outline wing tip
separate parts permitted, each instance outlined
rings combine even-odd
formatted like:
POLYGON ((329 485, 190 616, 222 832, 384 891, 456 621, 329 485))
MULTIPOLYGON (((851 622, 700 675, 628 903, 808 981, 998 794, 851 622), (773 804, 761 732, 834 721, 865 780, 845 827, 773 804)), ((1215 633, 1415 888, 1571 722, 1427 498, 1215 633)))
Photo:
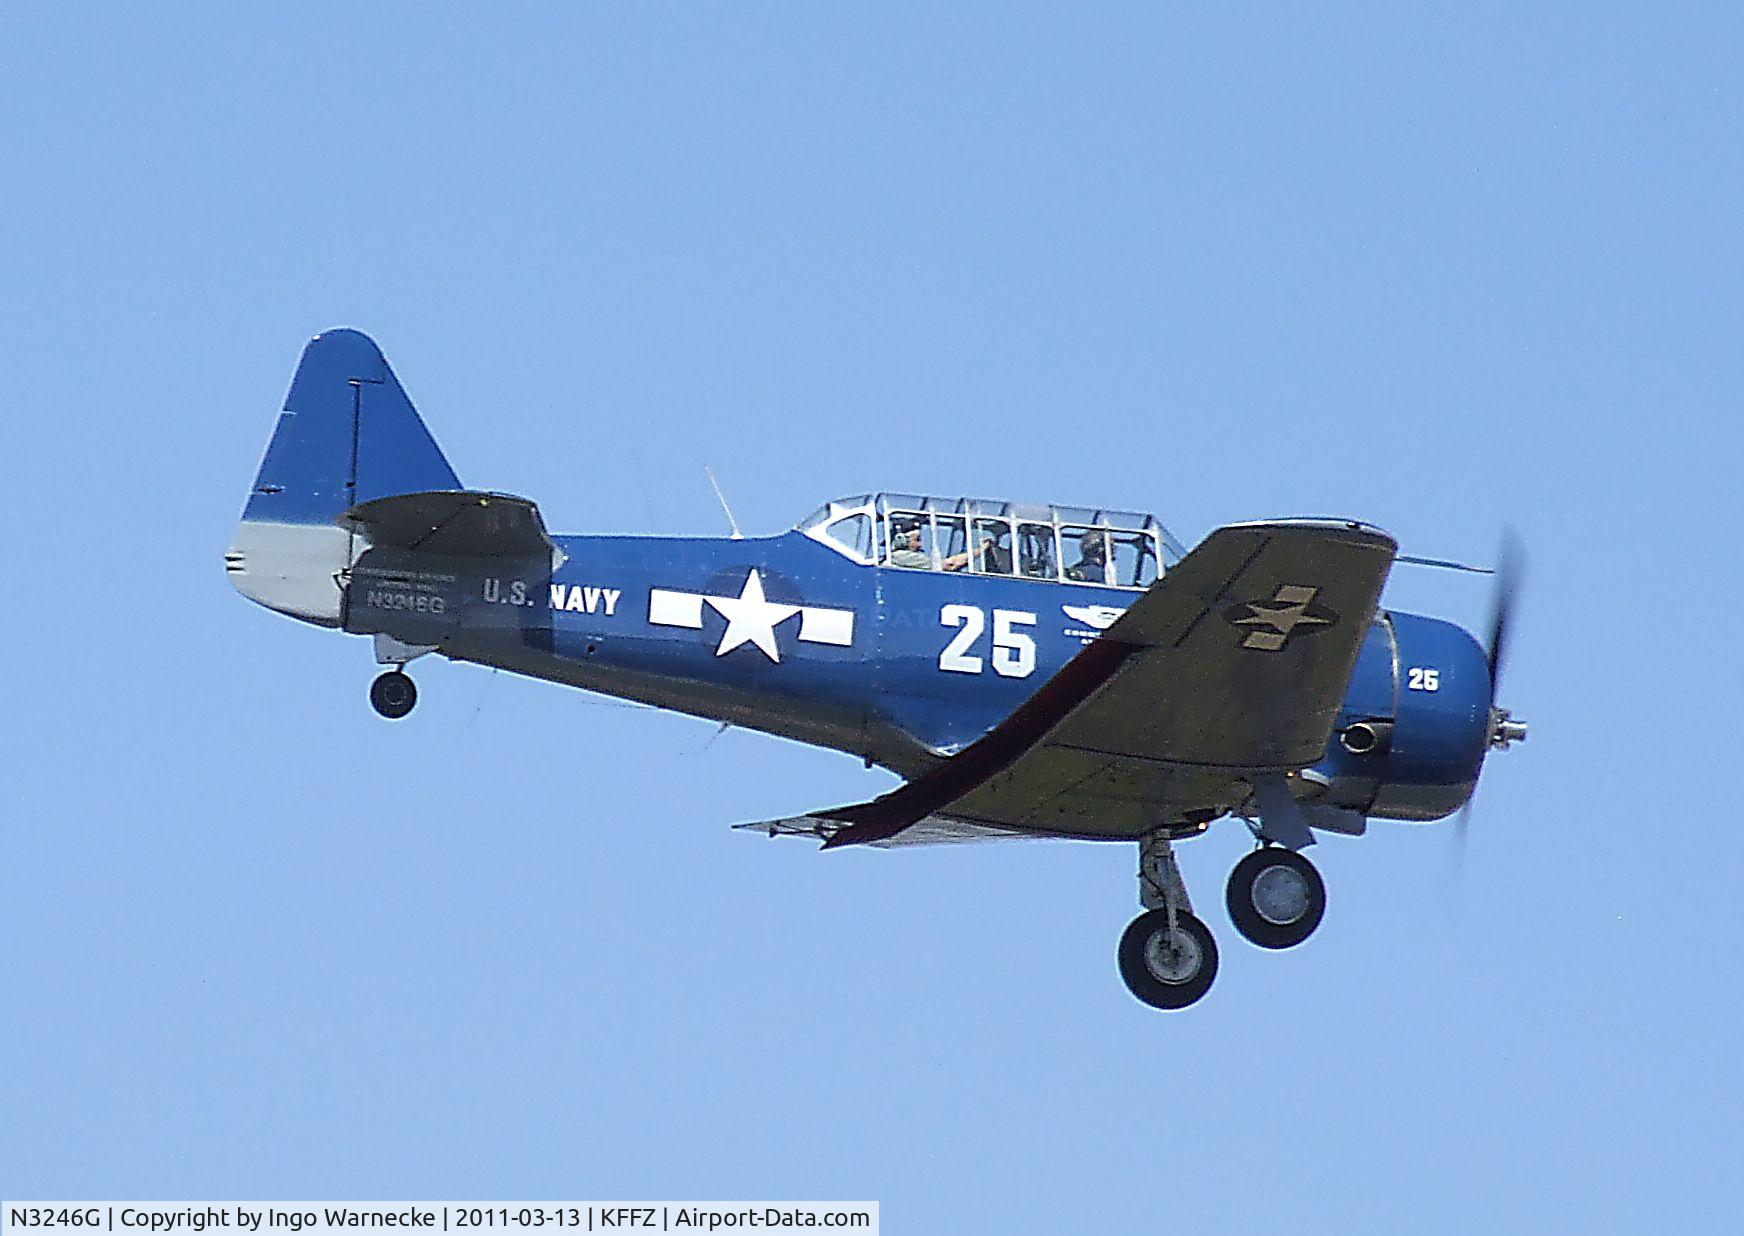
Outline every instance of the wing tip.
POLYGON ((837 822, 820 817, 807 815, 741 823, 732 825, 733 830, 760 833, 771 839, 785 836, 814 838, 823 842, 826 849, 842 826, 837 822))
POLYGON ((1286 531, 1295 530, 1344 533, 1351 541, 1378 546, 1390 546, 1395 554, 1398 548, 1397 538, 1381 527, 1362 521, 1339 517, 1321 516, 1300 516, 1248 521, 1223 526, 1229 530, 1286 531))

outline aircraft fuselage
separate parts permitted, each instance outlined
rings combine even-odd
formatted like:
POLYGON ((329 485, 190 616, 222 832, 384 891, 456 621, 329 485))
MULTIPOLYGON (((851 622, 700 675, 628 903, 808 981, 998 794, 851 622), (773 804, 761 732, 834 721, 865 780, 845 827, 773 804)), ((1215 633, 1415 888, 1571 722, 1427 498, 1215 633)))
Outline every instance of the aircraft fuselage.
POLYGON ((452 560, 438 566, 417 555, 370 549, 356 564, 345 598, 343 626, 354 633, 376 633, 473 661, 835 748, 910 775, 969 744, 1014 709, 1129 604, 1136 593, 1122 589, 858 565, 797 532, 773 537, 730 540, 615 536, 555 537, 564 561, 553 571, 545 561, 452 560))
MULTIPOLYGON (((382 635, 451 656, 851 753, 912 778, 975 741, 1003 720, 1133 602, 1137 589, 856 564, 798 531, 767 538, 724 539, 587 536, 557 536, 560 564, 552 570, 550 557, 432 560, 427 553, 371 548, 356 561, 344 596, 342 625, 353 633, 382 635)), ((1489 725, 1487 671, 1481 651, 1467 633, 1441 620, 1384 612, 1366 639, 1324 761, 1307 775, 1325 778, 1334 802, 1363 812, 1409 819, 1437 818, 1459 807, 1475 782, 1489 725), (1383 723, 1384 742, 1372 751, 1352 751, 1343 731, 1356 722, 1383 723)))

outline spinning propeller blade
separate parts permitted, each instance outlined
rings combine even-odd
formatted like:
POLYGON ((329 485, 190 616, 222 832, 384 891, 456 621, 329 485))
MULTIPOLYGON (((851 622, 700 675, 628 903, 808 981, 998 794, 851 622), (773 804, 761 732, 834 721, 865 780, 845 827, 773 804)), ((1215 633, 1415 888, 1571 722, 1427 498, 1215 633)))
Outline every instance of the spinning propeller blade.
MULTIPOLYGON (((1524 546, 1518 534, 1512 527, 1505 527, 1497 562, 1488 645, 1489 701, 1492 730, 1491 745, 1498 743, 1495 734, 1508 722, 1496 715, 1496 701, 1499 690, 1499 679, 1508 648, 1509 633, 1524 566, 1524 546)), ((1456 833, 1458 858, 1461 868, 1469 838, 1469 829, 1476 788, 1461 809, 1456 821, 1456 833)), ((1524 738, 1524 726, 1520 726, 1520 737, 1524 738)))
POLYGON ((1510 527, 1505 529, 1497 565, 1492 619, 1489 638, 1490 704, 1494 708, 1498 690, 1498 678, 1507 647, 1507 639, 1524 559, 1524 550, 1518 534, 1510 527))

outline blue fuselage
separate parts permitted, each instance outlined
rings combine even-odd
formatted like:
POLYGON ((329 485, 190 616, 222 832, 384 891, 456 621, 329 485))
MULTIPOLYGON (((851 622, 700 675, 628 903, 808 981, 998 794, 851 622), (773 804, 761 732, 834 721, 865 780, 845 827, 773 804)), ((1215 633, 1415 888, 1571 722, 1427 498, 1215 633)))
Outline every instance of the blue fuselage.
MULTIPOLYGON (((859 564, 797 531, 773 537, 731 540, 605 536, 556 537, 563 561, 554 571, 545 561, 468 560, 433 573, 427 563, 373 549, 359 560, 346 604, 345 628, 438 648, 449 655, 849 752, 913 777, 975 741, 1012 712, 1140 595, 1140 589, 859 564)), ((1467 798, 1480 767, 1488 722, 1488 670, 1476 641, 1453 624, 1413 615, 1382 613, 1366 640, 1324 760, 1303 775, 1324 780, 1328 800, 1375 815, 1424 820, 1448 814, 1467 798), (1380 741, 1367 751, 1351 750, 1342 734, 1357 722, 1379 723, 1380 741)))

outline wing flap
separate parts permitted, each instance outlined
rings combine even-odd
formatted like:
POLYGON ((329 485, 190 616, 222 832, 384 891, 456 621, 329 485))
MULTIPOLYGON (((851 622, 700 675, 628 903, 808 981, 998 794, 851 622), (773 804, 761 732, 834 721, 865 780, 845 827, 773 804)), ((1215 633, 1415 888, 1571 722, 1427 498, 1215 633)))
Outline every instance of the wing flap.
MULTIPOLYGON (((1035 839, 1035 834, 1007 826, 976 821, 945 815, 928 815, 889 838, 870 843, 885 848, 927 845, 958 844, 976 841, 1035 839)), ((734 825, 736 830, 761 832, 772 838, 778 836, 802 836, 827 841, 843 828, 840 823, 821 816, 803 816, 734 825)))

